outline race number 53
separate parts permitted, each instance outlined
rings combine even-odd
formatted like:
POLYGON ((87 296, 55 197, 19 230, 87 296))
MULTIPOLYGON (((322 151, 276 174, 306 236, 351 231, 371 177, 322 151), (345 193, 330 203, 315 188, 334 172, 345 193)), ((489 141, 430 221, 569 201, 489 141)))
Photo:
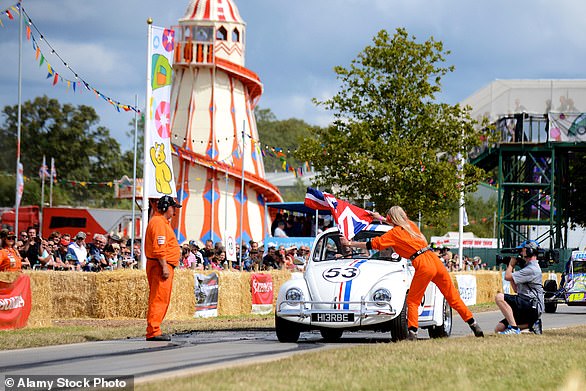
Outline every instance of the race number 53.
POLYGON ((322 275, 325 280, 336 283, 354 279, 355 277, 359 275, 359 269, 355 267, 335 267, 324 271, 322 275))

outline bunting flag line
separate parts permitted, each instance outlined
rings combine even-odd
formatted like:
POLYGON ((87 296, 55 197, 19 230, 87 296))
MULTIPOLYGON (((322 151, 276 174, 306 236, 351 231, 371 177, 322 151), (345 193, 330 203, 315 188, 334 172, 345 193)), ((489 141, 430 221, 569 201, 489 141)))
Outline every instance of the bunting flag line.
POLYGON ((332 214, 339 230, 349 241, 359 232, 372 222, 373 219, 369 212, 345 201, 338 199, 331 194, 325 193, 313 188, 308 187, 304 203, 309 208, 321 210, 329 210, 332 214))
MULTIPOLYGON (((20 2, 12 5, 5 9, 0 12, 0 16, 5 16, 10 20, 14 20, 14 15, 18 16, 20 15, 19 10, 20 6, 20 2)), ((4 26, 0 17, 0 26, 4 27, 4 26)))
MULTIPOLYGON (((255 139, 247 133, 245 136, 250 139, 252 147, 258 154, 264 158, 269 157, 279 159, 281 169, 285 172, 292 172, 297 177, 301 177, 307 173, 314 172, 308 162, 301 163, 301 166, 297 166, 290 163, 289 162, 291 150, 287 148, 277 147, 264 144, 259 140, 255 139)), ((240 151, 233 150, 231 155, 223 159, 218 159, 218 161, 225 162, 233 156, 239 159, 240 155, 240 151)), ((224 141, 232 143, 235 136, 231 136, 215 140, 218 144, 224 141)), ((208 144, 212 142, 207 139, 191 139, 192 143, 208 144)), ((174 145, 176 145, 180 139, 179 135, 173 134, 174 145)), ((187 141, 185 137, 182 137, 184 143, 187 141)))
MULTIPOLYGON (((46 62, 48 73, 46 78, 51 80, 52 85, 54 86, 60 83, 65 85, 68 91, 70 86, 74 93, 82 90, 77 88, 83 86, 89 91, 93 92, 97 97, 102 99, 111 105, 119 112, 122 110, 126 112, 132 111, 140 113, 140 109, 131 105, 124 104, 105 95, 85 81, 59 54, 43 35, 34 23, 20 2, 2 11, 0 16, 5 15, 11 20, 14 20, 14 14, 19 15, 22 11, 22 16, 26 18, 25 25, 27 41, 32 41, 32 46, 35 53, 35 60, 39 61, 39 66, 42 66, 46 62), (55 70, 48 61, 38 42, 42 42, 50 49, 50 53, 58 58, 67 69, 75 76, 75 81, 65 78, 55 70), (38 40, 32 30, 33 28, 38 35, 38 40)), ((0 17, 0 25, 3 25, 0 17)))

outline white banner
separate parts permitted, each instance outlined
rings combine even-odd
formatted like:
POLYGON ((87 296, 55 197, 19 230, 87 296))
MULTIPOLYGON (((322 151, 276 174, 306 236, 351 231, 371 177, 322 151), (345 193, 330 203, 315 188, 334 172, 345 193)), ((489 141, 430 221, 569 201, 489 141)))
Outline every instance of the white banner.
POLYGON ((456 277, 459 292, 462 299, 464 303, 468 306, 476 304, 477 290, 477 283, 476 276, 472 275, 461 275, 457 274, 456 277))
MULTIPOLYGON (((21 162, 18 162, 18 166, 16 182, 16 189, 17 187, 16 197, 15 208, 19 208, 23 194, 24 186, 23 166, 21 162)), ((17 223, 16 221, 16 225, 18 225, 17 223)))
POLYGON ((502 279, 503 293, 506 294, 513 294, 510 281, 505 280, 505 271, 503 271, 502 274, 502 279))
POLYGON ((174 50, 174 30, 151 26, 149 32, 147 78, 147 95, 145 119, 144 154, 144 198, 159 198, 164 195, 176 196, 176 187, 173 172, 170 140, 171 124, 170 96, 172 80, 172 65, 174 50))
MULTIPOLYGON (((464 238, 462 242, 464 248, 497 248, 498 243, 498 239, 494 238, 471 238, 473 239, 464 238)), ((442 245, 449 248, 459 248, 458 237, 449 237, 431 236, 431 242, 438 245, 442 245)))

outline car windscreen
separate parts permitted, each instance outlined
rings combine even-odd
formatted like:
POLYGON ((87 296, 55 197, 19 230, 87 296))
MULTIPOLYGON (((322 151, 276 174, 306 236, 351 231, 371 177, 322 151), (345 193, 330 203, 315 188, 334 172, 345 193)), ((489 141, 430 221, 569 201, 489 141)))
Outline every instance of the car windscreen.
POLYGON ((573 262, 573 273, 576 274, 582 273, 586 274, 586 261, 580 260, 581 261, 575 260, 573 262))
MULTIPOLYGON (((385 249, 380 251, 376 250, 368 250, 356 247, 343 247, 340 240, 340 235, 337 231, 321 237, 316 244, 313 259, 314 262, 330 261, 337 259, 376 259, 392 261, 397 261, 401 258, 396 254, 392 248, 385 249)), ((382 235, 385 232, 377 231, 361 231, 351 240, 354 242, 364 242, 368 239, 382 235)))

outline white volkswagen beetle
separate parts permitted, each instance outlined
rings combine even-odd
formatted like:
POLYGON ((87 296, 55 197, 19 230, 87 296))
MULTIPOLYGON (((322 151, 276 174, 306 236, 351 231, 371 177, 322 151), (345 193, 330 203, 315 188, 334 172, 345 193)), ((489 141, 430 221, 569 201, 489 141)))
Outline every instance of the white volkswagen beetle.
MULTIPOLYGON (((301 331, 319 330, 323 338, 328 341, 339 340, 345 330, 355 330, 368 329, 391 333, 391 340, 396 341, 406 339, 408 334, 406 298, 414 272, 410 262, 390 250, 377 251, 343 247, 340 242, 340 234, 337 228, 331 228, 317 237, 313 245, 310 258, 303 274, 295 273, 290 280, 284 283, 279 291, 275 316, 276 334, 280 342, 297 342, 301 331)), ((452 322, 452 310, 436 286, 430 282, 419 309, 419 327, 427 329, 431 338, 446 337, 451 334, 452 322)), ((391 228, 383 224, 371 224, 354 237, 352 241, 364 241, 368 238, 379 236, 391 228)))

